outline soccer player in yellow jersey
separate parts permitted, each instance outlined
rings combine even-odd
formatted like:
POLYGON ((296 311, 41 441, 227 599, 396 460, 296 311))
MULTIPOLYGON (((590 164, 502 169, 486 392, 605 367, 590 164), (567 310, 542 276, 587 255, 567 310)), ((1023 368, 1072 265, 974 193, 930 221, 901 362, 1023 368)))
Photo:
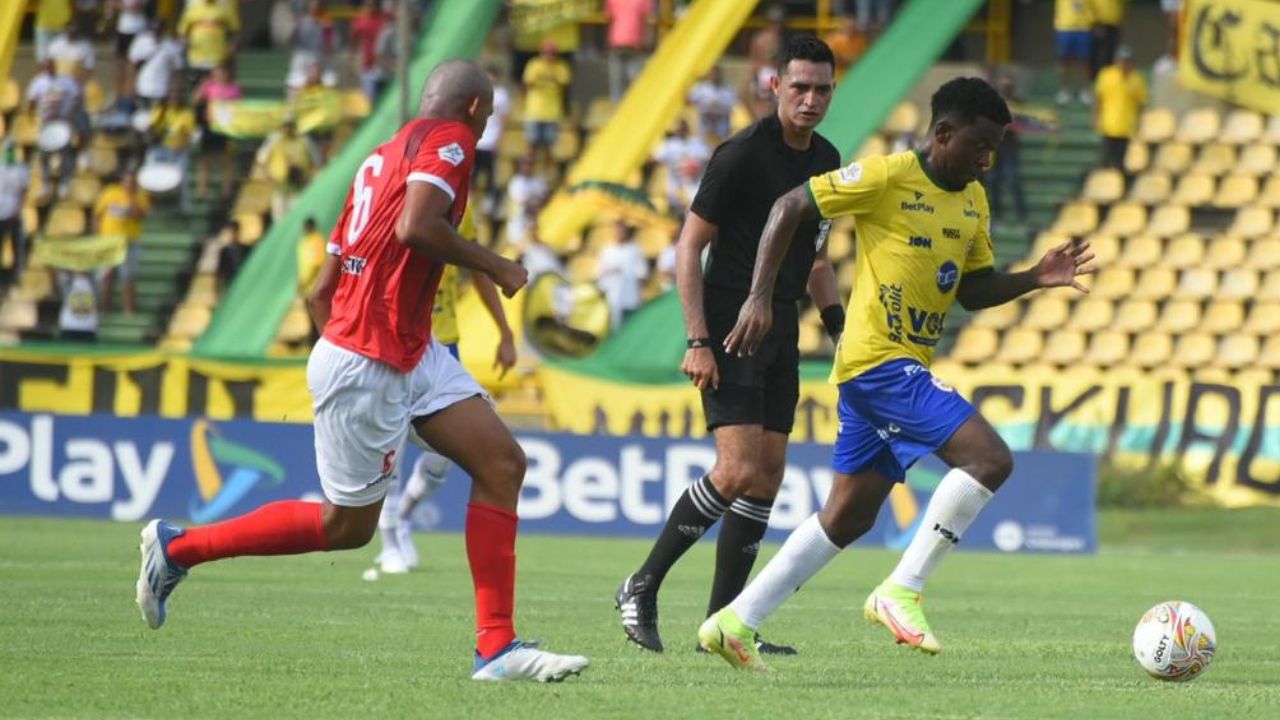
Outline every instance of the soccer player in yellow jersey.
POLYGON ((868 619, 887 626, 898 641, 932 654, 941 650, 922 613, 920 593, 926 580, 1012 470, 1010 449, 974 407, 928 369, 953 298, 971 311, 1004 303, 1038 288, 1069 286, 1087 292, 1077 278, 1094 271, 1087 243, 1055 246, 1029 271, 1010 273, 995 271, 986 198, 979 180, 1012 119, 1006 103, 994 88, 977 78, 959 78, 942 85, 933 96, 929 144, 922 150, 868 158, 814 178, 776 201, 764 230, 754 270, 751 293, 725 343, 726 352, 752 354, 772 324, 770 298, 776 274, 798 224, 807 219, 853 215, 857 234, 854 288, 830 380, 838 385, 840 429, 833 451, 834 482, 825 506, 792 533, 776 556, 729 606, 707 620, 699 630, 699 642, 737 667, 764 668, 751 640, 762 621, 845 547, 871 528, 888 493, 917 459, 933 451, 951 467, 935 491, 916 534, 896 569, 867 599, 863 610, 868 619))
MULTIPOLYGON (((411 518, 414 508, 443 485, 451 463, 443 455, 425 449, 415 462, 400 493, 395 486, 389 491, 379 518, 379 528, 383 543, 382 549, 375 561, 386 574, 403 574, 419 565, 419 555, 413 542, 411 518)), ((457 358, 460 335, 456 311, 459 293, 459 269, 450 263, 445 267, 433 304, 432 327, 434 336, 457 358)), ((500 340, 495 356, 494 367, 500 367, 503 375, 515 365, 517 356, 513 332, 506 318, 496 286, 488 275, 474 272, 471 276, 473 285, 500 332, 500 340)), ((472 205, 468 204, 457 231, 462 237, 475 241, 476 235, 472 205)), ((403 442, 398 455, 404 457, 403 442)))

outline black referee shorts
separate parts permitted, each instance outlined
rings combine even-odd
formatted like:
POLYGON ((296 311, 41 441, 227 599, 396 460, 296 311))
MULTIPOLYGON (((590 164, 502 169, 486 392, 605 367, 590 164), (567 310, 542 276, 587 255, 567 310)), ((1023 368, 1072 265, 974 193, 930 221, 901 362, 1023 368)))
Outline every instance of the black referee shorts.
POLYGON ((707 302, 706 318, 719 373, 719 389, 702 391, 702 402, 708 430, 730 425, 762 425, 765 430, 788 434, 792 431, 799 394, 798 308, 796 302, 774 302, 772 328, 755 355, 747 357, 730 356, 723 350, 723 341, 736 323, 741 303, 707 302))

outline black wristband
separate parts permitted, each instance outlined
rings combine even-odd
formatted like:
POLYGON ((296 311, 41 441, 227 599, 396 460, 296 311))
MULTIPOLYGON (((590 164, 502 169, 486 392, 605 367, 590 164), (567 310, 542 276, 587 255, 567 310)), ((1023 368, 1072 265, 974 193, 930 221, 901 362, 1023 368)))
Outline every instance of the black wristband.
POLYGON ((838 304, 833 304, 821 309, 820 316, 822 323, 828 334, 834 342, 838 342, 844 328, 845 322, 845 312, 843 307, 838 304))
POLYGON ((708 337, 701 337, 699 338, 689 338, 687 341, 687 348, 690 349, 707 348, 711 347, 712 340, 708 337))

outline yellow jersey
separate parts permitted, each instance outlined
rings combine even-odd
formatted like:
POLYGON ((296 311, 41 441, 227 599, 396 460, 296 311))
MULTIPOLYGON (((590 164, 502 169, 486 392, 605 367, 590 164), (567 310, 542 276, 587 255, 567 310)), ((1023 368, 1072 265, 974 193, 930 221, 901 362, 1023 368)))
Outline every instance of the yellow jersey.
POLYGON ((527 87, 524 114, 526 120, 544 122, 557 122, 563 119, 563 94, 571 80, 571 71, 568 64, 558 58, 546 59, 540 56, 532 59, 527 63, 523 76, 523 82, 527 87))
POLYGON ((1091 0, 1091 19, 1095 22, 1102 25, 1122 25, 1124 17, 1126 0, 1091 0))
MULTIPOLYGON (((129 217, 130 197, 122 184, 111 184, 101 191, 95 204, 94 212, 97 219, 97 234, 102 235, 123 235, 131 243, 140 240, 142 228, 142 217, 129 217)), ((139 189, 132 200, 145 216, 150 210, 150 200, 147 193, 139 189)))
POLYGON ((198 0, 187 5, 179 21, 178 33, 188 40, 187 58, 190 65, 196 68, 209 69, 221 64, 228 56, 228 35, 239 30, 238 12, 232 10, 222 2, 205 2, 198 0))
POLYGON ((1059 32, 1078 31, 1090 31, 1093 20, 1091 9, 1092 0, 1055 0, 1054 29, 1059 32))
POLYGON ((1141 74, 1134 69, 1126 73, 1117 64, 1101 69, 1095 81, 1095 101, 1097 105, 1096 131, 1103 137, 1118 138, 1131 138, 1136 132, 1141 109, 1147 100, 1147 86, 1141 74))
POLYGON ((843 383, 891 359, 913 359, 928 367, 941 336, 947 313, 963 276, 992 270, 994 263, 987 201, 982 185, 975 180, 959 191, 948 191, 930 179, 916 151, 872 156, 810 179, 807 190, 823 219, 853 215, 856 229, 855 274, 844 333, 837 348, 830 382, 843 383))
MULTIPOLYGON (((446 264, 434 301, 432 317, 432 328, 434 336, 442 343, 447 345, 456 344, 460 338, 456 312, 459 292, 459 268, 452 264, 446 264)), ((472 206, 469 202, 458 227, 458 233, 465 239, 474 241, 476 237, 472 206)))
POLYGON ((316 231, 304 235, 300 241, 297 254, 298 276, 300 290, 305 293, 310 290, 325 260, 327 239, 323 234, 316 231))

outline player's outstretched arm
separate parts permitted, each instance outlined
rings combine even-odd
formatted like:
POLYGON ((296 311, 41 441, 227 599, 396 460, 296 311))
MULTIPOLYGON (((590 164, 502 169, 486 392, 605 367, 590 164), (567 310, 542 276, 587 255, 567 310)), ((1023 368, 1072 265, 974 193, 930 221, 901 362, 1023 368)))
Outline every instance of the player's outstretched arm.
POLYGON ((426 182, 410 182, 407 187, 404 209, 396 227, 396 239, 414 252, 489 275, 509 298, 527 283, 527 270, 518 263, 500 256, 477 243, 470 242, 458 234, 445 218, 453 200, 436 185, 426 182))
POLYGON ((487 274, 477 273, 472 276, 473 285, 486 309, 500 331, 500 341, 496 351, 494 367, 501 367, 500 380, 517 363, 517 354, 513 332, 504 311, 496 286, 491 278, 487 274))
POLYGON ((801 223, 818 217, 818 211, 809 194, 807 181, 780 197, 773 205, 762 234, 754 269, 750 294, 740 310, 738 321, 725 339, 725 351, 731 354, 752 355, 769 331, 771 324, 772 298, 777 275, 797 229, 801 223))
MULTIPOLYGON (((688 339, 693 341, 710 337, 704 309, 704 282, 702 256, 705 249, 717 237, 718 227, 692 211, 687 214, 677 245, 676 277, 688 339)), ((718 389, 718 369, 713 352, 709 346, 687 348, 680 370, 700 389, 718 389)))
POLYGON ((1017 273, 989 272, 964 276, 957 291, 957 299, 966 310, 973 311, 1005 303, 1033 290, 1047 288, 1068 286, 1087 294, 1090 290, 1079 282, 1079 277, 1097 272, 1097 268, 1089 263, 1095 256, 1089 250, 1089 243, 1068 241, 1049 250, 1034 268, 1017 273))

